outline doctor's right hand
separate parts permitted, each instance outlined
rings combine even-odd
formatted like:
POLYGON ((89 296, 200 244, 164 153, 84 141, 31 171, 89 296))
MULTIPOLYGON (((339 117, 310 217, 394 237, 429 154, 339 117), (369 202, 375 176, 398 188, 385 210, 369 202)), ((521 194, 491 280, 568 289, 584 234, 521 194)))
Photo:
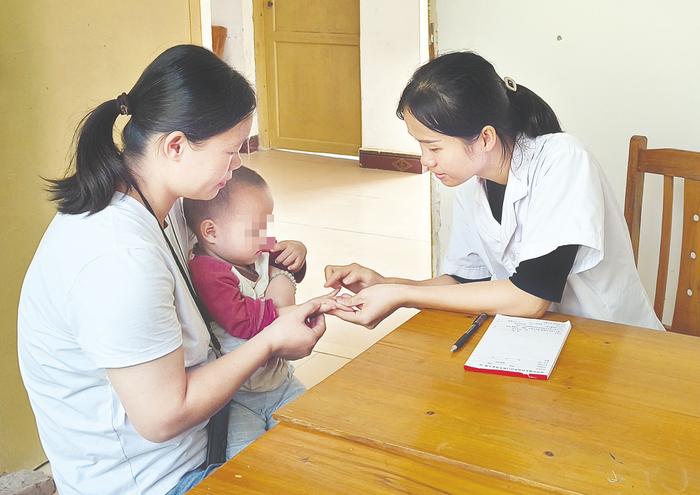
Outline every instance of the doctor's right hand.
POLYGON ((309 355, 318 341, 325 332, 326 328, 324 315, 320 313, 321 307, 321 302, 312 300, 304 304, 293 306, 291 310, 283 313, 260 333, 266 340, 270 348, 271 356, 292 360, 298 359, 309 355))
POLYGON ((368 287, 378 284, 386 283, 385 278, 377 272, 356 263, 348 265, 329 265, 325 267, 325 274, 326 280, 325 287, 330 287, 336 289, 344 287, 355 293, 368 287))
POLYGON ((337 297, 338 302, 355 310, 349 311, 344 308, 338 308, 328 312, 330 314, 346 321, 364 326, 370 329, 374 328, 391 313, 400 307, 404 301, 403 290, 404 286, 392 284, 376 284, 376 285, 363 289, 354 295, 346 295, 337 297))

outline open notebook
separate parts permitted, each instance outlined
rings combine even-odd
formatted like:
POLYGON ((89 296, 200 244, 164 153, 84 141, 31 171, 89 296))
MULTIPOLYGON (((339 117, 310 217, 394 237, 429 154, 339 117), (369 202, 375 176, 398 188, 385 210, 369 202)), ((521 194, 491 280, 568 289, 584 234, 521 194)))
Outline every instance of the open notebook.
POLYGON ((571 322, 557 322, 534 319, 497 315, 464 365, 465 370, 547 380, 550 375, 571 328, 571 322))

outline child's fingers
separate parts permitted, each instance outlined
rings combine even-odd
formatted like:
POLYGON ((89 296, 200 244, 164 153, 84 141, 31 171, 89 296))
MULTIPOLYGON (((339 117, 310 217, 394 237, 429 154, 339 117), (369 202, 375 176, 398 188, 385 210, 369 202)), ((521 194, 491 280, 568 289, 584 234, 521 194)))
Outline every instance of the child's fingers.
POLYGON ((297 257, 292 264, 288 267, 291 271, 295 272, 299 270, 303 265, 304 261, 302 257, 297 257))
POLYGON ((335 304, 336 300, 335 297, 338 293, 340 289, 335 289, 330 292, 329 293, 318 296, 310 300, 311 301, 316 301, 320 302, 331 301, 335 304))
POLYGON ((356 311, 356 308, 348 305, 336 299, 335 304, 336 308, 342 310, 352 312, 356 311))
POLYGON ((330 299, 322 301, 321 300, 321 305, 318 311, 318 312, 323 314, 331 311, 337 309, 338 305, 337 304, 334 300, 330 299))
POLYGON ((281 242, 275 242, 271 248, 270 247, 270 252, 278 252, 283 251, 287 247, 286 243, 283 241, 281 242))
POLYGON ((276 239, 274 238, 267 237, 264 245, 261 249, 262 252, 272 253, 276 250, 280 250, 284 248, 284 247, 277 243, 276 239))
POLYGON ((275 261, 275 263, 280 264, 285 264, 285 262, 288 258, 294 254, 293 248, 287 247, 282 253, 278 255, 275 261))
POLYGON ((295 253, 294 255, 290 257, 285 261, 285 265, 289 271, 294 272, 295 272, 299 269, 299 265, 300 265, 298 256, 295 253))
POLYGON ((338 297, 335 300, 342 304, 349 307, 361 307, 365 302, 363 296, 356 294, 353 295, 345 294, 338 297))

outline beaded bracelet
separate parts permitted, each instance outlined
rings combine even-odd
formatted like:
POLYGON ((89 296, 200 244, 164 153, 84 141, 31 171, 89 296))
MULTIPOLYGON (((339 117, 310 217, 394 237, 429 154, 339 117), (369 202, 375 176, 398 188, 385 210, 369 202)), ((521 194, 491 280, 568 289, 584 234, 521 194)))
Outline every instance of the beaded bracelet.
POLYGON ((270 284, 275 277, 281 276, 285 276, 292 283, 294 290, 295 294, 297 290, 297 284, 295 279, 293 275, 289 271, 283 270, 279 270, 279 271, 270 277, 270 284))

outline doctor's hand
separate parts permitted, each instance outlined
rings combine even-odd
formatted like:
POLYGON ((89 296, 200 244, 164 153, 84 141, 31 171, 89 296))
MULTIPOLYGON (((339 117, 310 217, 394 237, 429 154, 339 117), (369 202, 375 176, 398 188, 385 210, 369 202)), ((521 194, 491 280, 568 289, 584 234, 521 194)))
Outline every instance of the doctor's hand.
POLYGON ((265 338, 269 346, 271 355, 277 357, 292 360, 298 359, 309 355, 318 341, 324 333, 326 329, 324 314, 320 313, 323 303, 313 300, 301 305, 292 306, 290 310, 285 312, 263 330, 259 335, 265 338))
POLYGON ((277 308, 278 314, 283 315, 293 311, 307 303, 319 304, 319 309, 315 312, 318 314, 324 314, 328 313, 332 310, 339 309, 348 311, 352 311, 352 308, 345 305, 336 297, 340 289, 335 289, 328 293, 311 299, 305 303, 298 305, 291 305, 277 308))
POLYGON ((402 300, 400 294, 402 286, 394 284, 378 284, 363 289, 354 295, 350 295, 340 296, 336 298, 338 302, 346 306, 346 308, 339 307, 327 313, 347 321, 362 325, 368 328, 373 329, 384 319, 390 314, 401 306, 402 300), (354 308, 349 312, 348 308, 354 308))
POLYGON ((330 287, 336 289, 344 287, 355 293, 373 285, 385 283, 385 278, 377 272, 356 263, 348 265, 330 265, 326 266, 325 271, 326 282, 324 287, 330 287))

